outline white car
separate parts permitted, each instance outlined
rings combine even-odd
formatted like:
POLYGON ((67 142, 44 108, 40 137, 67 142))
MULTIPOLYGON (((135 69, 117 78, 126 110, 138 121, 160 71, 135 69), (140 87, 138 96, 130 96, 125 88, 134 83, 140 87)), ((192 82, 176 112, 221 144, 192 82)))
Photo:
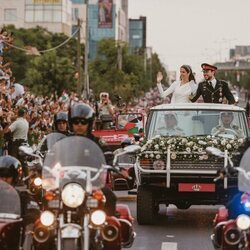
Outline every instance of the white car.
POLYGON ((159 204, 169 205, 174 204, 180 209, 186 209, 193 205, 213 205, 226 204, 232 195, 238 192, 237 185, 237 176, 232 176, 218 182, 214 182, 219 170, 228 162, 227 154, 232 155, 235 165, 238 166, 241 152, 239 148, 249 136, 249 132, 245 110, 235 105, 203 103, 187 103, 183 104, 164 104, 151 108, 147 121, 144 141, 142 140, 141 146, 135 166, 135 173, 137 181, 137 220, 139 224, 152 224, 159 209, 159 204), (205 151, 208 146, 212 146, 220 149, 224 152, 226 151, 224 159, 209 154, 205 151), (231 126, 226 126, 222 129, 221 123, 231 123, 231 126))

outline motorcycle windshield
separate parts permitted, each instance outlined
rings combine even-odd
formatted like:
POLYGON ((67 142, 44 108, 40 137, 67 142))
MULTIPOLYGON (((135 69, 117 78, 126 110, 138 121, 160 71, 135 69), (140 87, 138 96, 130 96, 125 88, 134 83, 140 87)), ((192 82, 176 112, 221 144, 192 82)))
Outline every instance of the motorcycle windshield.
POLYGON ((245 174, 241 172, 238 173, 238 189, 243 192, 249 192, 250 190, 250 163, 249 165, 250 159, 250 148, 248 148, 244 154, 241 160, 240 164, 240 168, 242 168, 245 172, 245 174))
POLYGON ((12 186, 7 183, 3 181, 0 181, 0 195, 1 199, 0 206, 0 219, 2 218, 13 219, 17 218, 21 216, 21 206, 19 194, 17 192, 12 186))
POLYGON ((49 134, 39 143, 38 148, 39 151, 46 151, 50 150, 55 143, 60 140, 67 137, 65 136, 67 135, 61 134, 63 133, 54 132, 49 134))
POLYGON ((66 180, 74 182, 80 181, 85 184, 89 181, 92 185, 94 187, 100 188, 105 185, 105 167, 106 163, 105 160, 104 155, 100 147, 94 142, 87 138, 78 136, 70 136, 72 137, 67 137, 55 143, 47 154, 44 162, 43 173, 43 188, 48 191, 49 190, 54 190, 60 187, 60 185, 66 180))
POLYGON ((66 138, 66 135, 65 135, 61 133, 54 132, 54 133, 49 134, 46 136, 47 146, 48 150, 50 150, 55 143, 60 140, 66 138))

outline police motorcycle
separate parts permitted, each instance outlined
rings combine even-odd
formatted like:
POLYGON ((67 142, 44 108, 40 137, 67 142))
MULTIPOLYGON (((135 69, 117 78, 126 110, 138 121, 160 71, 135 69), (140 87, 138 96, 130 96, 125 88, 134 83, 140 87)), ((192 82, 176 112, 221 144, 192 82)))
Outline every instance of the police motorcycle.
POLYGON ((107 170, 112 167, 106 165, 103 153, 97 144, 87 138, 74 136, 57 141, 47 153, 45 157, 42 172, 42 187, 44 191, 43 203, 47 205, 35 225, 33 234, 35 241, 41 244, 45 244, 49 241, 53 241, 54 248, 58 250, 86 249, 121 249, 121 247, 131 247, 135 236, 132 225, 133 220, 127 207, 123 205, 117 205, 118 218, 113 216, 107 216, 104 211, 105 197, 100 189, 105 185, 107 170))
POLYGON ((238 185, 239 193, 234 196, 229 202, 226 207, 220 207, 213 221, 214 225, 214 229, 211 238, 214 248, 215 249, 249 249, 250 245, 250 169, 249 165, 250 155, 250 148, 245 152, 242 158, 240 163, 240 167, 233 167, 233 163, 231 159, 227 154, 227 152, 223 153, 218 148, 208 147, 207 150, 210 153, 219 157, 227 157, 229 165, 225 165, 225 166, 220 172, 218 177, 213 180, 217 181, 220 179, 227 178, 228 175, 235 175, 238 171, 238 185))
POLYGON ((0 181, 0 195, 1 199, 0 206, 0 250, 19 250, 21 246, 22 238, 22 228, 21 207, 21 203, 19 195, 15 189, 10 185, 4 181, 0 181))
POLYGON ((33 148, 28 145, 30 144, 23 144, 23 145, 19 147, 19 155, 22 157, 23 161, 23 167, 25 168, 24 175, 22 181, 26 184, 28 189, 29 189, 30 193, 41 206, 42 185, 42 181, 41 177, 42 173, 42 167, 46 152, 59 140, 60 140, 66 137, 65 135, 57 132, 55 132, 45 136, 41 141, 36 148, 33 148))

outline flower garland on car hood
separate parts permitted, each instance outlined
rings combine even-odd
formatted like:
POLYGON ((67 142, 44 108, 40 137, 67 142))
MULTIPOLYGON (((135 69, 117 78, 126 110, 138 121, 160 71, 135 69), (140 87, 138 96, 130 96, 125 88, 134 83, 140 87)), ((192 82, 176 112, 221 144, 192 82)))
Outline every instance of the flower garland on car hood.
POLYGON ((244 139, 231 139, 219 137, 211 136, 212 135, 204 136, 192 136, 188 137, 172 136, 160 136, 158 135, 153 138, 148 140, 144 139, 140 141, 141 150, 139 154, 139 158, 146 158, 154 160, 165 159, 166 157, 168 148, 170 148, 172 160, 178 159, 189 158, 201 160, 206 160, 210 157, 206 152, 206 148, 210 146, 215 147, 223 151, 227 150, 231 154, 237 151, 244 141, 244 139))

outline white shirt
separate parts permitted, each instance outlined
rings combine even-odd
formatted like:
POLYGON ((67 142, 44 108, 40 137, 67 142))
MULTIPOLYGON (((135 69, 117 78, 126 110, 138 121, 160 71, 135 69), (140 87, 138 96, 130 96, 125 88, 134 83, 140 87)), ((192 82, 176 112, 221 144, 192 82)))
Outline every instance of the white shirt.
POLYGON ((212 83, 212 87, 215 88, 216 84, 216 82, 217 82, 215 78, 213 78, 210 82, 212 83))
POLYGON ((22 117, 18 117, 9 127, 10 130, 13 134, 13 140, 22 139, 27 140, 28 132, 29 128, 29 124, 26 119, 22 117))
POLYGON ((173 94, 172 96, 171 103, 190 103, 189 96, 196 93, 198 87, 196 83, 193 80, 189 82, 182 85, 180 81, 176 81, 172 83, 168 89, 164 91, 163 90, 161 83, 157 83, 157 86, 161 96, 163 98, 171 94, 173 94))

